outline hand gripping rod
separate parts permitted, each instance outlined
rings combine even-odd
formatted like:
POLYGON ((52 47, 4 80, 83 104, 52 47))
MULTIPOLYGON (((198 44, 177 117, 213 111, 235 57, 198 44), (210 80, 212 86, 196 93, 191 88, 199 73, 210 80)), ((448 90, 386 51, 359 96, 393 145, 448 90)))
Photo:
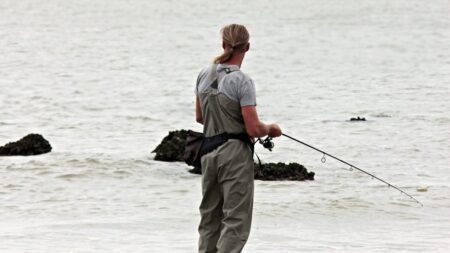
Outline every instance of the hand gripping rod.
POLYGON ((372 174, 349 163, 330 154, 326 152, 312 146, 297 139, 285 134, 281 134, 284 136, 290 139, 306 146, 319 152, 323 154, 322 161, 323 162, 325 162, 325 155, 330 157, 345 164, 350 166, 350 168, 353 168, 374 178, 393 188, 399 191, 407 196, 419 204, 423 207, 423 204, 415 198, 409 194, 392 184, 372 174))

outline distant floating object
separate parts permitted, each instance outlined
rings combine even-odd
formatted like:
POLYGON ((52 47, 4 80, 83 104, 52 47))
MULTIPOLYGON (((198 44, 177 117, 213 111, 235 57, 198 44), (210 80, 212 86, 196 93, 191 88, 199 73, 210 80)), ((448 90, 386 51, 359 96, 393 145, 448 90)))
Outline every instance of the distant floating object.
POLYGON ((427 192, 428 191, 428 187, 419 187, 418 189, 417 187, 417 192, 427 192))
POLYGON ((365 121, 367 120, 363 117, 359 117, 359 116, 355 118, 354 117, 349 120, 351 121, 365 121))

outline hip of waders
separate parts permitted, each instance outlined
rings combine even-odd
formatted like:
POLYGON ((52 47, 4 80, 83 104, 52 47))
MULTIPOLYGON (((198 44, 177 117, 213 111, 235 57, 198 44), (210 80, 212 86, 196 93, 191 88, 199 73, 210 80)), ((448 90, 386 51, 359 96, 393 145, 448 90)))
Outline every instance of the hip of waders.
POLYGON ((203 133, 196 132, 189 130, 188 133, 184 155, 184 159, 187 164, 193 166, 197 167, 201 167, 201 158, 202 156, 211 152, 226 142, 231 139, 237 139, 242 141, 248 145, 251 149, 253 154, 254 148, 254 144, 251 140, 248 134, 244 133, 234 134, 224 133, 209 137, 204 137, 203 133))
POLYGON ((205 137, 205 138, 202 145, 200 154, 201 156, 206 154, 214 150, 231 139, 235 139, 240 140, 247 144, 251 149, 253 153, 254 143, 252 143, 249 135, 245 133, 233 134, 227 133, 223 133, 213 136, 209 137, 205 137))

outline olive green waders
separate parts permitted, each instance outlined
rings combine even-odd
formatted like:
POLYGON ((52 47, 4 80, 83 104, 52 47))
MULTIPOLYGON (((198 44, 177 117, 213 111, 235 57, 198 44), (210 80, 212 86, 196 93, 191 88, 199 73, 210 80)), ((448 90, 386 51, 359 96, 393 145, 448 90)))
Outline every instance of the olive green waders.
MULTIPOLYGON (((199 253, 206 253, 218 252, 223 253, 236 253, 241 252, 248 238, 251 226, 253 202, 254 170, 252 151, 248 144, 236 139, 231 139, 201 158, 202 176, 202 191, 203 197, 200 207, 201 219, 199 227, 199 253)), ((246 133, 245 127, 241 112, 240 104, 217 92, 217 81, 210 86, 214 89, 199 94, 204 122, 204 131, 206 138, 222 133, 246 133)), ((230 69, 226 69, 226 73, 231 73, 230 69)))

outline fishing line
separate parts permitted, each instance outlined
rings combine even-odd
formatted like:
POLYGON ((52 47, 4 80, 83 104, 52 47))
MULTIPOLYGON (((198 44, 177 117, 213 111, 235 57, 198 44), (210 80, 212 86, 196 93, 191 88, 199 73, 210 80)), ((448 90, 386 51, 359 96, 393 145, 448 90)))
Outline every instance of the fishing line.
MULTIPOLYGON (((325 163, 326 161, 327 156, 332 158, 336 160, 349 166, 349 170, 351 171, 355 169, 365 174, 369 175, 372 179, 376 179, 387 185, 389 187, 391 187, 397 190, 401 193, 404 194, 419 204, 423 207, 423 204, 415 198, 409 194, 402 190, 396 186, 372 174, 354 165, 347 162, 328 153, 313 146, 308 144, 288 135, 284 134, 281 134, 284 136, 290 139, 308 147, 322 153, 321 163, 325 163)), ((268 142, 272 139, 267 139, 264 141, 268 142)), ((273 143, 271 147, 272 149, 273 147, 273 143)))

